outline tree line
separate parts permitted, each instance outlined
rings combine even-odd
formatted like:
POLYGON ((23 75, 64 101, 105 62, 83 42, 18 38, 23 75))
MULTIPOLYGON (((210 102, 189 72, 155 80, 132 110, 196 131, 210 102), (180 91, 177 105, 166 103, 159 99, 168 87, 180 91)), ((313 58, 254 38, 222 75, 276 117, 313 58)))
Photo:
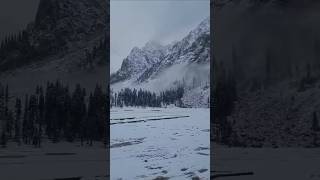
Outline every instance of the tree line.
POLYGON ((180 107, 184 106, 183 105, 181 98, 182 98, 184 93, 184 89, 183 86, 178 86, 178 87, 163 91, 157 94, 153 92, 146 90, 138 89, 140 90, 127 88, 122 89, 118 92, 113 92, 111 89, 110 94, 110 106, 121 107, 126 106, 147 107, 160 107, 165 106, 170 104, 174 104, 180 107))
POLYGON ((25 144, 30 144, 36 147, 40 147, 43 139, 48 138, 51 142, 56 143, 60 141, 67 141, 69 142, 80 141, 82 146, 85 143, 92 145, 94 141, 100 141, 108 145, 109 133, 107 111, 107 94, 103 88, 99 85, 96 86, 93 92, 87 93, 86 89, 77 84, 74 90, 71 92, 68 86, 63 85, 60 81, 53 82, 48 82, 45 88, 42 86, 37 86, 35 94, 27 95, 23 98, 24 104, 21 98, 15 98, 14 102, 10 102, 12 99, 9 94, 9 90, 8 86, 0 85, 0 137, 0 143, 4 148, 9 140, 15 141, 18 145, 25 144))

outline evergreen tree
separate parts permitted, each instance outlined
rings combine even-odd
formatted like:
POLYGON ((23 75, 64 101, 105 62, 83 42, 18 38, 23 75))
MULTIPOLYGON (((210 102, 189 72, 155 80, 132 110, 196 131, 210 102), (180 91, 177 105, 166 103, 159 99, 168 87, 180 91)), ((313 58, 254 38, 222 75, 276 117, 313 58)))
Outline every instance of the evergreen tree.
POLYGON ((28 132, 28 136, 32 139, 32 143, 36 148, 38 145, 38 140, 39 136, 38 131, 39 133, 39 128, 38 123, 37 123, 39 118, 38 107, 38 101, 36 96, 35 95, 31 95, 29 101, 28 112, 29 110, 28 117, 29 115, 27 124, 28 132))
POLYGON ((5 105, 4 114, 4 118, 6 122, 6 130, 9 138, 13 137, 12 136, 12 132, 13 126, 12 118, 9 115, 9 94, 8 85, 6 85, 5 92, 5 100, 4 107, 5 105))
MULTIPOLYGON (((109 137, 109 130, 107 122, 108 116, 108 94, 103 90, 101 86, 97 85, 93 93, 90 93, 88 107, 86 100, 87 94, 85 89, 78 84, 72 93, 69 92, 69 88, 63 85, 59 80, 54 83, 48 82, 45 93, 42 86, 37 86, 34 94, 26 95, 24 101, 24 107, 20 98, 16 98, 12 111, 9 106, 10 102, 9 89, 0 85, 0 144, 5 147, 10 136, 14 133, 13 139, 20 145, 22 139, 25 144, 31 144, 35 147, 40 147, 42 137, 45 136, 52 140, 54 143, 62 140, 63 136, 67 141, 75 141, 79 136, 82 143, 86 138, 90 145, 95 141, 100 141, 107 145, 109 137)), ((135 101, 133 97, 133 91, 128 89, 121 94, 121 102, 128 104, 134 105, 135 101)), ((154 100, 155 94, 149 93, 148 99, 148 104, 154 104, 154 100)))
POLYGON ((15 107, 15 140, 18 144, 19 146, 21 143, 21 139, 20 141, 21 135, 21 112, 22 114, 21 105, 21 101, 18 97, 16 100, 15 107))
POLYGON ((0 128, 1 132, 1 144, 4 148, 6 146, 7 138, 6 133, 7 129, 7 125, 6 122, 7 124, 5 113, 5 94, 3 86, 0 83, 0 119, 1 123, 0 121, 1 129, 0 128))
POLYGON ((28 116, 29 118, 28 111, 28 95, 26 95, 25 98, 24 113, 23 120, 22 131, 24 143, 27 144, 29 143, 28 129, 27 125, 28 127, 28 116))
POLYGON ((39 139, 39 146, 41 146, 41 139, 43 132, 43 125, 45 122, 45 100, 44 96, 43 89, 42 87, 39 87, 39 95, 38 99, 39 99, 38 103, 39 113, 39 117, 38 121, 39 125, 39 129, 38 133, 39 139))
POLYGON ((72 95, 71 102, 71 109, 70 111, 71 115, 70 122, 71 120, 72 129, 69 130, 72 132, 72 137, 75 138, 79 134, 81 126, 81 123, 86 116, 86 113, 85 108, 86 110, 85 100, 84 95, 85 97, 85 93, 83 90, 80 86, 80 84, 78 84, 77 83, 76 88, 72 95))

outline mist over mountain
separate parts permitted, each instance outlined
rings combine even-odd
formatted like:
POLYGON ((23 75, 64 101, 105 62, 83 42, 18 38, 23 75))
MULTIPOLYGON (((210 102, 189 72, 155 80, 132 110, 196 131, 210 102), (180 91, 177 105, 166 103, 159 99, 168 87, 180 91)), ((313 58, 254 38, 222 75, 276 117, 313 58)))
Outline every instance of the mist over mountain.
MULTIPOLYGON (((209 88, 209 81, 210 59, 209 55, 210 51, 210 28, 209 18, 207 18, 181 40, 167 45, 162 45, 153 41, 148 42, 145 46, 141 48, 135 47, 131 50, 130 54, 124 59, 120 69, 115 73, 111 75, 111 87, 115 92, 125 87, 146 89, 158 92, 167 89, 174 88, 178 85, 183 84, 190 92, 198 88, 197 92, 191 92, 193 93, 202 93, 204 97, 200 106, 206 106, 208 102, 209 88)), ((188 96, 188 92, 184 98, 188 96)))

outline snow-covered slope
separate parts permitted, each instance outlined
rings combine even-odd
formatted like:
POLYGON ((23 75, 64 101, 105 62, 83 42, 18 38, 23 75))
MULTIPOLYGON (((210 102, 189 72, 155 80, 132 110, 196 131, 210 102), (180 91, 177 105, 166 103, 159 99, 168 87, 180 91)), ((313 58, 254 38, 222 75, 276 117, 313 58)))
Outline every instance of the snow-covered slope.
POLYGON ((135 47, 131 50, 130 54, 124 59, 120 70, 111 78, 111 83, 113 83, 125 80, 132 80, 136 81, 139 79, 146 69, 150 69, 154 65, 160 62, 163 58, 166 52, 166 47, 163 46, 155 42, 148 42, 142 49, 135 47))
MULTIPOLYGON (((164 46, 152 41, 147 43, 143 48, 134 47, 128 56, 123 61, 121 68, 116 73, 111 75, 111 87, 114 91, 118 91, 123 88, 127 87, 132 88, 141 88, 159 92, 171 88, 175 88, 175 85, 182 84, 190 91, 195 88, 206 89, 205 85, 209 84, 210 59, 209 55, 210 37, 210 25, 209 18, 207 18, 181 40, 164 46)), ((190 106, 202 106, 198 103, 194 104, 190 97, 197 97, 195 96, 187 95, 186 99, 188 99, 190 106)), ((202 105, 206 104, 210 92, 205 90, 205 103, 201 102, 202 105)))

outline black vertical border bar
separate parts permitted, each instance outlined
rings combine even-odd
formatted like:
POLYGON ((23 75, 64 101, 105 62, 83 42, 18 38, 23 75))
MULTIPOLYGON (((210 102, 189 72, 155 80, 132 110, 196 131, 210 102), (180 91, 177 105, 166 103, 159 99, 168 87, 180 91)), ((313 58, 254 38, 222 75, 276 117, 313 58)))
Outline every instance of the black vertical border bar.
POLYGON ((213 115, 214 111, 213 107, 214 95, 214 62, 215 60, 213 52, 214 52, 213 42, 214 40, 214 28, 213 24, 214 20, 214 0, 210 0, 210 179, 212 179, 214 171, 213 164, 214 166, 214 160, 213 155, 214 157, 213 150, 213 138, 212 140, 213 134, 213 120, 214 122, 213 115))
POLYGON ((106 129, 107 136, 105 137, 107 138, 106 141, 107 145, 106 152, 107 170, 106 168, 107 175, 106 179, 110 180, 110 0, 106 0, 106 35, 106 54, 107 60, 106 58, 107 63, 106 72, 107 79, 107 92, 107 110, 106 129))

